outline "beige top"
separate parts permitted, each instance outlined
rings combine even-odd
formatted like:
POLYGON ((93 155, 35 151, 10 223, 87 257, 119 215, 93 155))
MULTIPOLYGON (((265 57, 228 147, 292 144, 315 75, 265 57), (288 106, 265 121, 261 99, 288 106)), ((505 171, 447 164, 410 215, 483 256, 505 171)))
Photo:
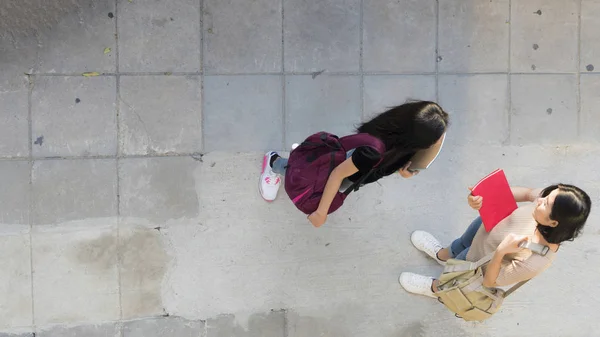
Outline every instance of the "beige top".
MULTIPOLYGON (((524 206, 519 207, 509 216, 504 219, 499 223, 488 233, 482 225, 476 234, 466 257, 466 260, 474 262, 495 251, 504 238, 511 233, 518 235, 523 235, 532 238, 535 232, 537 224, 533 218, 532 213, 535 208, 535 204, 531 203, 524 206)), ((544 257, 524 248, 523 250, 515 254, 509 254, 504 257, 499 275, 496 281, 498 286, 504 286, 509 285, 532 278, 539 274, 551 265, 555 257, 555 253, 550 249, 544 257)))

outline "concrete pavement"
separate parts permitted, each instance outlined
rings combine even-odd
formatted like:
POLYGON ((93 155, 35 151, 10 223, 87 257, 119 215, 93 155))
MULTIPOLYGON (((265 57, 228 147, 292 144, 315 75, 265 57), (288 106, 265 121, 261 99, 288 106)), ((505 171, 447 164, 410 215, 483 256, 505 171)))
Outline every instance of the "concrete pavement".
POLYGON ((60 0, 51 5, 40 0, 0 3, 0 256, 0 336, 178 337, 455 336, 589 336, 598 335, 596 266, 600 263, 599 239, 600 165, 600 94, 600 1, 596 0, 468 0, 300 0, 169 0, 60 0), (540 187, 558 182, 577 184, 589 193, 595 205, 582 237, 563 246, 554 266, 506 300, 501 312, 485 323, 463 323, 434 301, 405 293, 396 282, 401 270, 435 274, 442 269, 411 246, 409 236, 414 229, 431 230, 446 244, 460 234, 476 214, 466 204, 467 186, 498 167, 504 169, 511 184, 540 187), (272 205, 258 196, 257 183, 263 152, 273 149, 285 151, 312 132, 323 130, 348 134, 358 122, 408 98, 436 100, 451 114, 451 124, 444 150, 431 169, 409 180, 393 176, 361 189, 322 228, 314 229, 286 198, 284 190, 272 205))

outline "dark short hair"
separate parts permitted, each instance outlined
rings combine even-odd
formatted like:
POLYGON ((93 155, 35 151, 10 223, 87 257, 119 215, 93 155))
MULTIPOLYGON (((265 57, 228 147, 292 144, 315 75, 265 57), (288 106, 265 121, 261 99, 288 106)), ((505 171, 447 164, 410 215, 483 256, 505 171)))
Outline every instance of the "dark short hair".
POLYGON ((541 197, 546 197, 553 191, 557 189, 559 190, 550 213, 550 219, 559 222, 556 227, 545 226, 538 223, 537 228, 544 238, 548 243, 558 244, 565 241, 570 241, 579 236, 589 215, 591 208, 591 199, 584 191, 575 186, 567 184, 557 184, 546 187, 541 193, 541 197))

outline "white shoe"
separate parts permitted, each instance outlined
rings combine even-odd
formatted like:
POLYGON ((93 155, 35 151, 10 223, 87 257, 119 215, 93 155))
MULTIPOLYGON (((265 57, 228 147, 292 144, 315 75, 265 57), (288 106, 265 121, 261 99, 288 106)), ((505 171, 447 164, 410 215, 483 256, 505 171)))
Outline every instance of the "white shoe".
POLYGON ((281 183, 281 178, 279 174, 275 173, 270 165, 270 161, 273 156, 278 154, 276 152, 272 151, 265 154, 263 161, 259 184, 259 190, 261 195, 263 199, 269 202, 273 201, 276 197, 281 183))
POLYGON ((446 262, 441 260, 437 257, 437 253, 444 248, 436 238, 428 232, 418 230, 413 232, 410 239, 413 245, 419 250, 424 252, 439 263, 440 265, 445 266, 446 262))
POLYGON ((293 150, 299 146, 299 144, 297 143, 292 144, 292 148, 291 146, 292 150, 293 150))
POLYGON ((408 272, 403 272, 405 273, 401 273, 398 280, 400 284, 406 291, 411 293, 416 294, 427 296, 433 298, 437 298, 431 289, 434 278, 408 272))

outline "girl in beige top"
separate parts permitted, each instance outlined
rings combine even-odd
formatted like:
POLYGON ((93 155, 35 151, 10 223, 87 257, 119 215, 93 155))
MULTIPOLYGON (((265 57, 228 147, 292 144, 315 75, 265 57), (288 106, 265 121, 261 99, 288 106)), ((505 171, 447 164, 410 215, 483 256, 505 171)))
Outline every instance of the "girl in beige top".
MULTIPOLYGON (((424 231, 415 231, 411 236, 411 241, 416 248, 424 252, 443 265, 448 258, 461 259, 474 262, 493 252, 493 258, 485 268, 483 285, 487 287, 505 286, 533 278, 551 265, 562 242, 572 240, 579 235, 590 213, 591 201, 588 195, 578 187, 565 184, 551 185, 543 190, 518 187, 511 187, 516 202, 531 202, 518 208, 514 212, 499 223, 488 233, 485 229, 479 217, 474 220, 462 236, 455 240, 445 249, 434 236, 424 231), (527 240, 548 246, 549 250, 545 257, 519 247, 520 243, 527 240)), ((399 281, 403 288, 412 293, 435 297, 437 282, 434 278, 406 272, 400 275, 399 281)), ((474 209, 478 211, 484 201, 480 198, 469 194, 468 203, 474 209)))

